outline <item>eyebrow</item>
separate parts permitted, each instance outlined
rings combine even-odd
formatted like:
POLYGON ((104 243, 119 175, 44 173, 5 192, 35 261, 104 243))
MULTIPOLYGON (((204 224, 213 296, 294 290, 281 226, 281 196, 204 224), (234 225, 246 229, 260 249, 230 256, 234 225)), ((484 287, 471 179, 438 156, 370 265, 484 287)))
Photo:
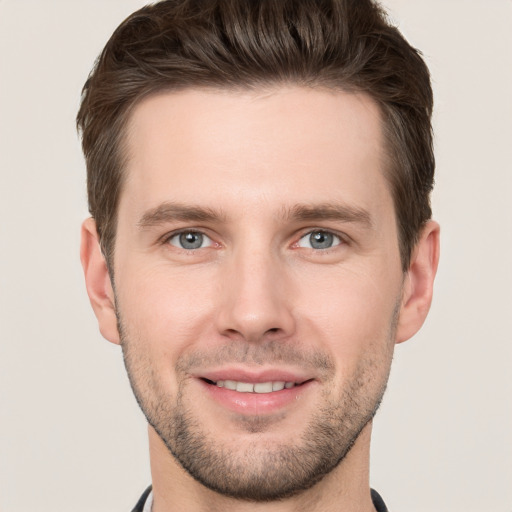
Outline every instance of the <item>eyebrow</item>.
POLYGON ((225 216, 221 211, 217 211, 211 208, 199 207, 173 202, 165 202, 145 212, 140 219, 137 226, 142 229, 156 226, 174 221, 210 222, 225 220, 225 216))
POLYGON ((370 229, 373 227, 372 217, 368 211, 362 208, 346 204, 332 203, 321 203, 323 204, 305 205, 300 204, 282 210, 282 218, 298 221, 330 220, 351 223, 360 224, 364 227, 370 229))
MULTIPOLYGON (((312 205, 299 204, 288 207, 283 207, 278 217, 287 221, 312 221, 331 220, 348 223, 356 223, 370 229, 373 225, 371 216, 367 210, 346 204, 330 203, 324 203, 312 205)), ((137 225, 141 229, 148 228, 175 221, 204 222, 212 223, 217 222, 226 222, 227 217, 222 211, 207 207, 193 206, 175 202, 165 202, 143 213, 137 225)))

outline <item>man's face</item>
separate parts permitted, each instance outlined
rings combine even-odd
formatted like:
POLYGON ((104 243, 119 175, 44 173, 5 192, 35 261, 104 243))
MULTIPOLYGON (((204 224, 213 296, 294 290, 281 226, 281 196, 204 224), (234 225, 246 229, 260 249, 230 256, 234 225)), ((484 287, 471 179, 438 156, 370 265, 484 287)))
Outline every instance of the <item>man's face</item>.
POLYGON ((385 388, 391 362, 403 282, 392 198, 384 174, 383 142, 378 108, 367 96, 298 88, 255 92, 189 91, 162 94, 145 100, 135 109, 128 128, 126 181, 121 195, 114 260, 116 304, 122 346, 131 383, 147 419, 182 466, 207 487, 227 495, 250 500, 276 499, 306 489, 338 465, 374 414, 385 388))

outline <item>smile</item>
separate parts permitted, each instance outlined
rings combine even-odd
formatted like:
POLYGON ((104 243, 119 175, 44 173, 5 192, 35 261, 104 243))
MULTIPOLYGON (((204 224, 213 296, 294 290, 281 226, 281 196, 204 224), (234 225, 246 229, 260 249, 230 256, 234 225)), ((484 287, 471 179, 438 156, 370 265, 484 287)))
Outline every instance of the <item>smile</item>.
POLYGON ((200 383, 207 396, 223 408, 239 414, 248 415, 268 415, 287 410, 297 406, 299 396, 314 392, 317 383, 315 378, 308 375, 295 375, 291 372, 274 370, 260 373, 259 375, 251 374, 242 370, 222 370, 199 376, 195 381, 200 383))
POLYGON ((275 392, 285 389, 290 389, 300 384, 293 382, 277 381, 273 381, 257 383, 253 383, 230 380, 220 380, 216 382, 211 382, 218 387, 242 393, 258 393, 262 394, 275 392))

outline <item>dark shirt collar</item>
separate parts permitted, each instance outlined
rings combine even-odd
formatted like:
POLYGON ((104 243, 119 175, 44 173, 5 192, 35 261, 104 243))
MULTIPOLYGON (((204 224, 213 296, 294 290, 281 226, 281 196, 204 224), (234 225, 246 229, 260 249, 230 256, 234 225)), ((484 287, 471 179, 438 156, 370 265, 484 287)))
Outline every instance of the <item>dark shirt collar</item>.
POLYGON ((383 500, 379 494, 375 490, 371 489, 371 496, 373 504, 377 512, 388 512, 388 510, 383 500))

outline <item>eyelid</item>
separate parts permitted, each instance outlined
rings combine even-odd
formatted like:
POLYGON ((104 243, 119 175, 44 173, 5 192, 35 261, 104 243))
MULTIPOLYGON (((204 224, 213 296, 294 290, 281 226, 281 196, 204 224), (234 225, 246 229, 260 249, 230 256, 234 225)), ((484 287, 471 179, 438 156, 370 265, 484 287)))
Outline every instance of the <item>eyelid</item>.
POLYGON ((160 243, 167 245, 171 245, 176 249, 185 251, 190 252, 209 247, 216 245, 218 245, 213 239, 213 238, 206 233, 204 229, 198 228, 181 228, 166 234, 160 239, 160 243), (209 240, 208 245, 195 249, 186 249, 170 242, 172 239, 177 237, 185 233, 193 233, 202 235, 205 238, 209 240))
MULTIPOLYGON (((213 237, 207 234, 207 229, 191 227, 193 228, 181 228, 171 232, 168 232, 159 239, 159 243, 166 245, 171 245, 178 249, 186 250, 187 252, 213 246, 218 246, 222 245, 215 241, 213 237), (210 243, 206 247, 202 247, 197 249, 186 249, 170 243, 170 240, 184 233, 197 233, 208 239, 210 243)), ((305 231, 301 231, 300 235, 292 245, 293 248, 298 248, 300 240, 307 236, 310 236, 312 233, 319 232, 330 234, 337 238, 340 241, 331 247, 324 249, 316 249, 314 250, 326 252, 341 245, 350 244, 350 237, 344 233, 341 233, 335 230, 327 228, 321 228, 309 228, 305 231)))
POLYGON ((326 228, 311 228, 306 231, 302 232, 297 240, 291 247, 298 248, 304 248, 309 249, 306 247, 299 246, 299 242, 306 237, 314 233, 324 233, 329 234, 338 239, 340 243, 336 243, 332 246, 324 249, 316 249, 311 247, 308 248, 310 249, 321 252, 326 252, 335 249, 341 245, 345 245, 349 243, 349 237, 346 235, 335 230, 326 228))

